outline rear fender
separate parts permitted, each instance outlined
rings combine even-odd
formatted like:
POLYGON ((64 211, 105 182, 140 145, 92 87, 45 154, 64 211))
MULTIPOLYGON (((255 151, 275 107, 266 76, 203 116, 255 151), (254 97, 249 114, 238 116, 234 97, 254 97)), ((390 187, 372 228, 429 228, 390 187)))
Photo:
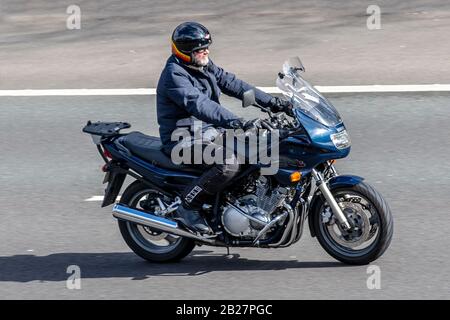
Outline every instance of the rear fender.
POLYGON ((127 171, 122 168, 116 163, 110 162, 107 168, 107 180, 108 184, 105 191, 104 199, 101 206, 104 207, 109 205, 115 202, 118 195, 122 187, 127 174, 127 171))

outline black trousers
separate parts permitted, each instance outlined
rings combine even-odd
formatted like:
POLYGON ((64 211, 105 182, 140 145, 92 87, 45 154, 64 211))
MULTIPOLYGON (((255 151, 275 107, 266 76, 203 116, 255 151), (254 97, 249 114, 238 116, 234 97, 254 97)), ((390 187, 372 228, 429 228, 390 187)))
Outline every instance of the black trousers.
MULTIPOLYGON (((185 189, 182 194, 183 205, 192 208, 197 208, 201 207, 206 196, 211 196, 224 189, 225 185, 239 173, 241 166, 237 157, 234 152, 228 152, 228 154, 222 145, 211 145, 215 143, 207 140, 199 142, 193 141, 192 144, 182 148, 182 152, 189 152, 191 157, 190 165, 195 166, 199 166, 206 171, 198 178, 193 180, 185 189), (213 147, 213 149, 223 154, 222 161, 212 164, 207 164, 203 160, 201 164, 195 164, 194 160, 200 156, 193 153, 201 149, 202 154, 208 146, 210 151, 213 147)), ((215 155, 214 151, 211 155, 215 155)))

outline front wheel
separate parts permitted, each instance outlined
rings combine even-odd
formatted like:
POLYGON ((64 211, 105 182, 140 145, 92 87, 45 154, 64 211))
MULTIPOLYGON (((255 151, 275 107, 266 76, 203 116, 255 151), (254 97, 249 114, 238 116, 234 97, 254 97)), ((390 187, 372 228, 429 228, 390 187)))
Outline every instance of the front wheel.
MULTIPOLYGON (((118 220, 119 228, 123 238, 129 247, 138 255, 144 259, 153 262, 174 262, 180 260, 189 254, 195 248, 195 242, 191 239, 170 234, 131 222, 122 220, 118 220)), ((120 202, 130 207, 151 212, 157 215, 160 209, 159 205, 159 200, 168 205, 174 200, 168 198, 137 180, 125 190, 120 202)))
POLYGON ((334 197, 352 226, 350 231, 343 230, 332 212, 330 207, 321 195, 313 205, 312 210, 313 228, 320 244, 331 256, 344 263, 356 265, 365 265, 379 258, 385 251, 388 247, 391 241, 393 233, 393 218, 389 207, 387 203, 379 193, 372 187, 365 183, 361 182, 355 186, 338 188, 331 190, 334 197))

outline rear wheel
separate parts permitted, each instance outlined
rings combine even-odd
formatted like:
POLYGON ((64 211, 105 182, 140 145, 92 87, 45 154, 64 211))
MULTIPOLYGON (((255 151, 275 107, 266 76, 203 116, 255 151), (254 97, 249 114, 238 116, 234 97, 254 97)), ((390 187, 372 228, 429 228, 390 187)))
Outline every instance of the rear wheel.
POLYGON ((323 197, 319 198, 312 209, 313 228, 320 244, 329 254, 338 260, 348 264, 365 265, 379 258, 385 251, 388 247, 391 241, 393 233, 393 220, 391 212, 387 203, 377 191, 369 185, 362 182, 354 186, 334 189, 331 192, 349 221, 353 226, 351 231, 343 230, 323 197))
MULTIPOLYGON (((195 242, 191 239, 186 238, 160 231, 128 221, 118 220, 119 228, 123 238, 129 247, 138 255, 144 259, 153 262, 172 262, 180 260, 189 254, 195 246, 195 242)), ((151 212, 156 215, 161 209, 159 205, 158 199, 168 204, 174 200, 163 195, 157 191, 138 181, 136 181, 127 188, 121 198, 121 203, 130 207, 151 212)))

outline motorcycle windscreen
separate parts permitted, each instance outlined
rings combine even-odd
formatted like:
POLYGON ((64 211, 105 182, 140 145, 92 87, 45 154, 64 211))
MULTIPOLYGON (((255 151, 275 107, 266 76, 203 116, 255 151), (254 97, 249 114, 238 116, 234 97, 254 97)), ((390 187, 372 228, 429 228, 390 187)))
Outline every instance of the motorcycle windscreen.
POLYGON ((288 61, 283 66, 283 70, 284 76, 281 78, 277 78, 276 84, 286 97, 290 99, 294 106, 311 118, 329 127, 334 127, 343 122, 337 111, 327 99, 314 88, 305 80, 299 74, 300 69, 296 67, 292 67, 288 61))

